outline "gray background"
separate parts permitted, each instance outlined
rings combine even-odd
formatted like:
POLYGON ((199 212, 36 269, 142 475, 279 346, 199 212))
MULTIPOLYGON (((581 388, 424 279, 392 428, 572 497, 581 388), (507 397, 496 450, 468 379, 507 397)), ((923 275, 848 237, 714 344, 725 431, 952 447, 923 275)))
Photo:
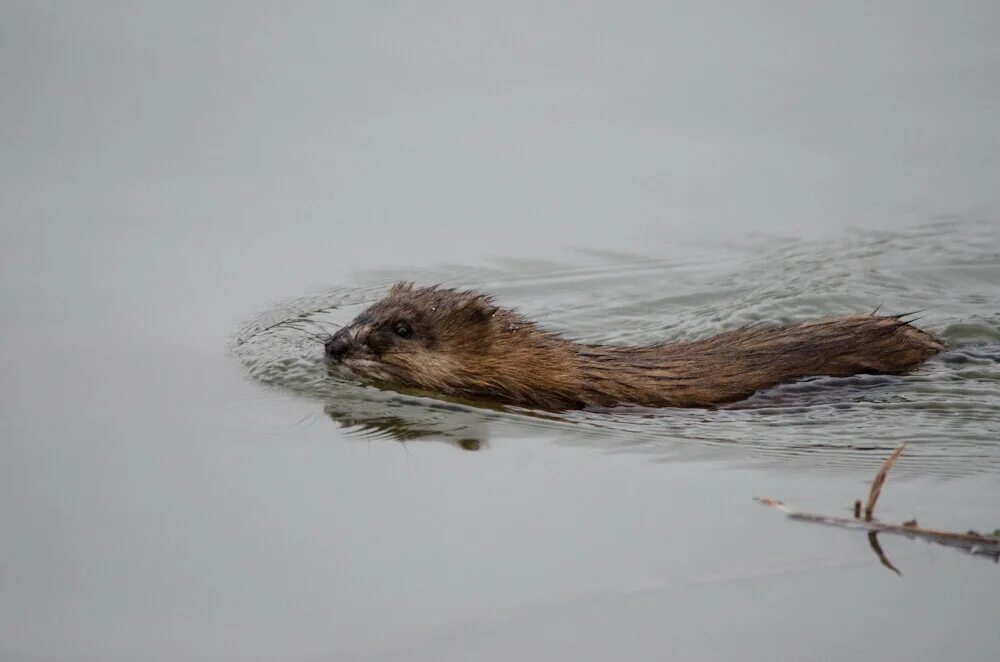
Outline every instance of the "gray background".
MULTIPOLYGON (((997 574, 988 564, 906 542, 893 548, 919 579, 901 580, 875 565, 862 543, 840 532, 794 527, 748 502, 748 494, 771 490, 821 509, 863 491, 869 470, 831 477, 704 463, 664 464, 549 442, 527 432, 474 454, 440 444, 358 443, 332 424, 299 425, 317 405, 245 380, 223 347, 240 321, 274 300, 363 277, 365 270, 475 265, 493 257, 573 260, 571 248, 682 256, 689 242, 722 245, 749 234, 824 238, 853 227, 903 230, 943 215, 990 217, 1000 191, 1000 11, 996 2, 538 3, 5 2, 0 20, 0 658, 15 660, 430 659, 659 659, 671 653, 679 659, 941 659, 995 659, 997 574)), ((957 526, 981 526, 995 520, 996 477, 942 483, 932 477, 901 483, 893 497, 911 506, 932 493, 957 526)))

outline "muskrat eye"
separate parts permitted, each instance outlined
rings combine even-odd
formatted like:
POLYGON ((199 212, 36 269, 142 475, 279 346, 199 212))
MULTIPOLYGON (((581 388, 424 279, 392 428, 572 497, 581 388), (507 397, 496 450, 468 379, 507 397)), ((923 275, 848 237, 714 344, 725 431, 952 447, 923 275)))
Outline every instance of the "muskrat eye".
POLYGON ((411 327, 406 321, 399 321, 393 324, 392 330, 399 337, 406 339, 411 337, 413 332, 411 327))

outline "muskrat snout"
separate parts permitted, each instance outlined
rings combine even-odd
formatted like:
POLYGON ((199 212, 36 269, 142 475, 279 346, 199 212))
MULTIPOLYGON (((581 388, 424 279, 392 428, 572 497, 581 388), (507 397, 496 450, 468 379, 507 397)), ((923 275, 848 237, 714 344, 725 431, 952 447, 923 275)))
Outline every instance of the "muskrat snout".
POLYGON ((330 338, 325 345, 325 354, 328 359, 334 361, 339 361, 348 351, 350 347, 350 341, 347 333, 347 329, 342 329, 330 338))

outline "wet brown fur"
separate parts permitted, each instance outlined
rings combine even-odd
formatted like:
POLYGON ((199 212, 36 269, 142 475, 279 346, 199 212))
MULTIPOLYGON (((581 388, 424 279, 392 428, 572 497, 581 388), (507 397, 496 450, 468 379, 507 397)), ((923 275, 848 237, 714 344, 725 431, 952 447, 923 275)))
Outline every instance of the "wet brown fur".
POLYGON ((475 292, 397 283, 384 299, 370 307, 337 334, 347 352, 329 360, 373 379, 461 397, 485 397, 513 403, 559 409, 628 404, 657 407, 703 407, 740 400, 762 389, 811 375, 847 376, 860 373, 900 374, 910 370, 944 348, 937 339, 896 316, 858 315, 824 319, 782 328, 748 327, 698 341, 627 347, 578 343, 543 329, 514 311, 497 306, 491 297, 475 292), (408 340, 393 335, 392 325, 404 319, 414 333, 408 340))

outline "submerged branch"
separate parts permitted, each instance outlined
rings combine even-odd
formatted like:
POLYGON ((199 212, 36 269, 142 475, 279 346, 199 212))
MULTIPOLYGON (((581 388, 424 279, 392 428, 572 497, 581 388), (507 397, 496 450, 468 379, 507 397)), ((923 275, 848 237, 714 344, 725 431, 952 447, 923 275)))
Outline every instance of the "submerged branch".
POLYGON ((974 531, 962 533, 920 527, 915 520, 894 524, 874 520, 874 510, 888 473, 904 448, 904 443, 888 457, 874 478, 862 513, 861 500, 854 502, 854 518, 803 513, 791 510, 780 501, 766 497, 755 497, 756 501, 785 513, 791 519, 851 529, 865 530, 869 532, 869 542, 882 564, 897 574, 901 574, 889 560, 878 543, 876 535, 881 532, 891 533, 963 550, 970 554, 984 556, 1000 563, 1000 535, 984 535, 974 531))

